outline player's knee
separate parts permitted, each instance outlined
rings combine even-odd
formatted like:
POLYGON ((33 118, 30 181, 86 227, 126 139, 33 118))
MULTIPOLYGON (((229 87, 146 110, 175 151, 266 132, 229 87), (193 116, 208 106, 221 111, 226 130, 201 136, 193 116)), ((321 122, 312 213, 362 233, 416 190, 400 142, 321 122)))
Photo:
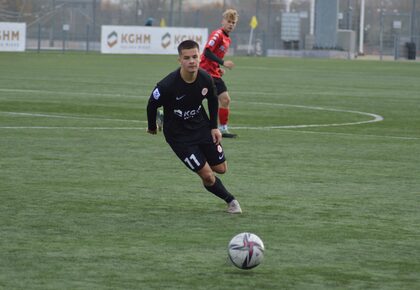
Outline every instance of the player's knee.
POLYGON ((206 186, 210 186, 214 184, 216 179, 214 173, 211 171, 200 172, 200 176, 202 180, 204 185, 206 186))
POLYGON ((231 100, 230 99, 227 95, 226 97, 222 98, 221 98, 220 102, 222 106, 227 107, 229 106, 231 100))
POLYGON ((203 184, 207 186, 210 186, 214 184, 216 180, 214 175, 207 175, 209 176, 205 176, 203 179, 203 184))
POLYGON ((223 174, 226 173, 227 169, 227 163, 225 162, 221 164, 219 164, 217 165, 212 167, 212 170, 217 173, 219 174, 223 174))
POLYGON ((222 107, 228 107, 230 103, 231 100, 229 95, 226 93, 222 93, 219 97, 219 102, 222 107))

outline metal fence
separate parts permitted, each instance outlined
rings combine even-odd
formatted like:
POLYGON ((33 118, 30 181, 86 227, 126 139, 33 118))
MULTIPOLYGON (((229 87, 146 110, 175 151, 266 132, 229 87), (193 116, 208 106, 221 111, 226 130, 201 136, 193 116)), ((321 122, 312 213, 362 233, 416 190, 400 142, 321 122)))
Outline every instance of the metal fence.
MULTIPOLYGON (((0 5, 0 21, 27 22, 27 50, 78 50, 99 51, 100 31, 102 25, 130 25, 137 26, 148 25, 157 26, 161 25, 183 27, 206 27, 211 31, 220 25, 222 11, 232 6, 238 10, 240 18, 236 31, 232 34, 233 43, 232 47, 235 54, 249 54, 250 20, 255 15, 259 22, 253 34, 251 53, 265 55, 268 50, 303 50, 311 47, 307 37, 311 32, 311 0, 284 1, 278 0, 236 0, 212 1, 161 0, 26 0, 32 3, 31 7, 24 7, 13 13, 0 5), (285 41, 282 35, 282 22, 286 12, 299 14, 299 38, 295 41, 285 41)), ((418 14, 413 8, 416 4, 415 0, 366 0, 364 27, 360 30, 360 16, 361 0, 339 0, 339 29, 349 29, 355 31, 357 43, 360 38, 360 33, 363 33, 364 39, 361 52, 365 54, 392 56, 396 58, 403 58, 408 56, 408 43, 413 43, 417 50, 420 45, 418 14)))

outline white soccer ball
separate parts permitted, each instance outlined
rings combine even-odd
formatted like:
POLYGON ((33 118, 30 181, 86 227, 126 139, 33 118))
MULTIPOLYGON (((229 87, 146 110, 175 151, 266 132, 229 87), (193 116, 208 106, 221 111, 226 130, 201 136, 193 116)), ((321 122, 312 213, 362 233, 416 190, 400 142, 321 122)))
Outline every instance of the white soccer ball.
POLYGON ((245 232, 237 235, 233 237, 228 246, 228 255, 232 263, 237 267, 243 269, 251 269, 259 265, 262 261, 264 257, 264 245, 261 239, 257 235, 250 233, 245 232))

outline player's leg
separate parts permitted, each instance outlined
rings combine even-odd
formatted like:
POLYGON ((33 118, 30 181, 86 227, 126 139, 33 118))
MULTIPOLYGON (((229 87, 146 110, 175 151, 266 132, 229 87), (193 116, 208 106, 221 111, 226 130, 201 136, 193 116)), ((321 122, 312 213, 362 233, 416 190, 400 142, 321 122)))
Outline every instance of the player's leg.
POLYGON ((228 125, 230 110, 230 105, 231 99, 227 90, 227 88, 223 80, 215 78, 214 80, 218 96, 219 104, 219 112, 218 110, 219 118, 219 128, 221 132, 223 137, 228 138, 234 138, 238 136, 235 134, 230 133, 228 129, 228 125))
POLYGON ((219 105, 219 128, 222 132, 222 133, 227 131, 228 129, 228 125, 230 109, 229 107, 231 99, 227 91, 225 91, 218 95, 219 105))
POLYGON ((242 213, 242 211, 238 201, 235 198, 225 187, 222 182, 214 173, 214 172, 207 162, 204 167, 197 172, 203 182, 204 187, 210 192, 222 199, 228 204, 227 212, 234 214, 242 213))
POLYGON ((226 161, 224 162, 216 165, 210 166, 213 171, 219 174, 224 174, 227 170, 227 163, 226 161))
POLYGON ((222 146, 219 144, 217 145, 211 142, 200 145, 201 152, 206 156, 207 161, 205 166, 200 170, 197 173, 202 179, 204 185, 206 189, 225 201, 228 205, 227 212, 232 213, 242 213, 242 211, 238 201, 236 199, 225 187, 222 182, 214 173, 224 174, 227 170, 227 164, 222 146))
POLYGON ((216 176, 215 175, 212 169, 208 163, 206 162, 204 166, 198 171, 196 172, 202 180, 203 185, 207 190, 223 200, 228 204, 234 200, 235 200, 235 197, 230 193, 228 191, 225 187, 220 179, 216 176))
POLYGON ((213 171, 212 167, 214 168, 216 172, 223 173, 225 172, 227 167, 222 146, 212 143, 211 135, 209 133, 209 142, 201 145, 192 145, 188 146, 183 143, 169 143, 170 146, 175 153, 184 164, 191 170, 197 173, 201 179, 204 187, 210 192, 222 199, 228 204, 228 213, 240 213, 242 212, 239 204, 233 195, 228 192, 219 178, 216 177, 213 171), (209 155, 212 163, 211 167, 206 159, 209 155))

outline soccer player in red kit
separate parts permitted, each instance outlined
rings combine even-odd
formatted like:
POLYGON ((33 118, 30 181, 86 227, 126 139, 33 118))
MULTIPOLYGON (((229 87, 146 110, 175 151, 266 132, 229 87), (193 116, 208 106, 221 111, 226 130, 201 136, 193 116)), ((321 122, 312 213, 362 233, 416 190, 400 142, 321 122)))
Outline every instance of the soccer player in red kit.
POLYGON ((233 9, 228 9, 223 14, 222 27, 212 32, 205 47, 204 52, 201 56, 200 67, 208 72, 213 77, 216 87, 219 104, 219 129, 221 132, 223 137, 230 138, 234 138, 238 135, 229 132, 228 127, 228 123, 230 110, 229 105, 231 100, 225 84, 221 77, 225 71, 221 66, 230 69, 234 68, 234 63, 232 61, 223 59, 231 43, 231 39, 229 35, 235 28, 239 17, 237 11, 233 9))

